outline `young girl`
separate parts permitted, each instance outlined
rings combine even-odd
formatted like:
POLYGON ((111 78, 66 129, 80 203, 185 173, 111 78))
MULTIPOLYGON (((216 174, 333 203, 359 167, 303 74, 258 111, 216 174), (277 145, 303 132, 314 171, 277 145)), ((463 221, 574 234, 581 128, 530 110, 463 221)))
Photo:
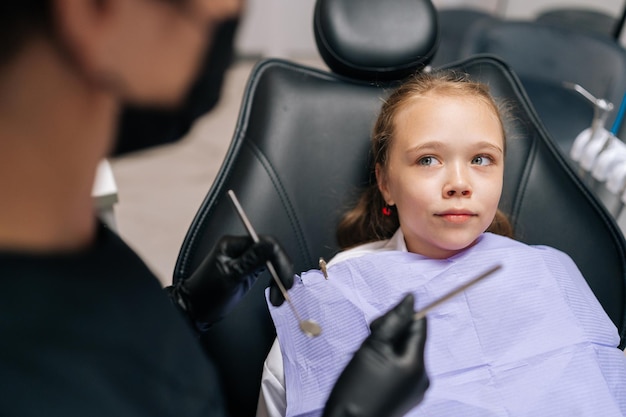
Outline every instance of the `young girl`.
POLYGON ((497 209, 503 186, 505 135, 500 113, 486 86, 453 73, 421 74, 405 83, 386 100, 373 131, 372 150, 377 183, 365 192, 354 209, 347 213, 338 229, 339 244, 346 249, 329 262, 327 279, 320 271, 309 271, 300 276, 290 294, 304 316, 318 319, 324 332, 312 340, 302 335, 288 307, 270 308, 279 336, 265 364, 259 414, 298 416, 318 415, 333 383, 368 331, 368 323, 408 291, 416 295, 418 309, 497 263, 503 269, 430 313, 425 363, 432 384, 422 404, 410 412, 410 416, 494 416, 545 415, 626 416, 626 359, 620 350, 618 332, 594 296, 575 264, 566 254, 550 247, 525 245, 509 238, 511 230, 504 216, 497 209))

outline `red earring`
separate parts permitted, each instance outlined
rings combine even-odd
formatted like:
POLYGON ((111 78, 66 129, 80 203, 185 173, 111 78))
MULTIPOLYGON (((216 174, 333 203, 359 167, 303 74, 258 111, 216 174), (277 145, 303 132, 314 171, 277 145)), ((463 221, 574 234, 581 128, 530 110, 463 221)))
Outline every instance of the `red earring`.
POLYGON ((391 208, 387 205, 382 208, 382 214, 387 217, 391 216, 392 212, 391 208))

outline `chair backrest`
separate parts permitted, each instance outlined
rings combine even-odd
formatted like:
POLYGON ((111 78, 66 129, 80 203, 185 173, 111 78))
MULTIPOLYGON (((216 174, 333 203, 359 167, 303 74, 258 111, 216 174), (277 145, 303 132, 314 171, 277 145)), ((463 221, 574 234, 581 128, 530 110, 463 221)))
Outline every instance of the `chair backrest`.
POLYGON ((439 66, 450 63, 461 59, 462 47, 464 41, 473 26, 484 20, 497 20, 500 18, 485 10, 467 7, 460 7, 456 8, 446 8, 438 9, 439 43, 436 53, 431 63, 432 66, 439 66))
MULTIPOLYGON (((593 116, 593 106, 586 98, 563 86, 563 81, 579 84, 597 98, 602 98, 613 103, 618 108, 626 91, 626 50, 607 36, 541 22, 490 19, 480 21, 471 27, 460 49, 460 56, 466 58, 476 54, 494 54, 511 66, 520 79, 532 103, 548 131, 564 152, 568 153, 577 135, 584 129, 590 126, 593 116)), ((609 117, 606 128, 610 130, 617 114, 616 110, 609 117)))
POLYGON ((535 20, 539 22, 555 26, 570 28, 577 31, 583 31, 595 33, 609 37, 613 37, 618 21, 616 17, 594 8, 582 7, 551 7, 540 12, 535 16, 535 20))
MULTIPOLYGON (((186 279, 222 234, 246 234, 226 194, 230 188, 235 191, 257 232, 276 236, 291 256, 296 272, 317 267, 319 258, 330 259, 338 250, 334 231, 341 215, 371 179, 368 167, 370 133, 382 100, 405 75, 420 69, 432 57, 437 41, 436 13, 429 0, 408 0, 389 2, 374 0, 318 0, 315 11, 315 30, 318 46, 331 71, 324 71, 281 60, 264 60, 251 73, 231 145, 216 179, 199 209, 182 246, 174 273, 174 280, 186 279)), ((517 78, 505 63, 490 57, 474 57, 455 66, 490 85, 494 95, 505 98, 515 105, 510 128, 516 138, 508 144, 504 190, 501 207, 512 216, 521 241, 552 245, 570 254, 578 264, 607 311, 624 334, 625 261, 626 245, 615 223, 567 165, 539 122, 517 78)), ((275 335, 263 293, 270 278, 264 273, 245 298, 224 320, 213 327, 204 338, 207 352, 215 361, 222 378, 230 412, 234 415, 254 415, 263 363, 275 335)))

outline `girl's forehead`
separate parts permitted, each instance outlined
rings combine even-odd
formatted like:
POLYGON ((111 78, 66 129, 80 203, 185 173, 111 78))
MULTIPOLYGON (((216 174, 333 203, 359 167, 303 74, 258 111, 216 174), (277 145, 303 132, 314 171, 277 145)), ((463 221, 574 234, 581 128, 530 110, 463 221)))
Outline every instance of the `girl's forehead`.
POLYGON ((491 119, 501 127, 502 123, 497 107, 488 98, 472 95, 453 95, 449 94, 443 95, 437 95, 430 94, 410 97, 397 107, 393 118, 394 130, 399 124, 408 119, 415 121, 420 120, 427 122, 428 118, 419 117, 423 114, 431 116, 443 117, 450 116, 449 122, 453 124, 455 120, 454 116, 463 113, 469 112, 483 115, 491 119))
POLYGON ((427 91, 426 93, 413 95, 406 100, 404 106, 400 106, 399 110, 406 108, 418 106, 435 106, 439 104, 452 103, 457 103, 464 106, 473 107, 484 107, 490 110, 496 115, 498 115, 498 111, 493 101, 488 97, 483 96, 473 92, 450 90, 446 90, 438 91, 427 91))
MULTIPOLYGON (((393 119, 394 129, 398 127, 398 121, 402 119, 407 115, 418 116, 423 112, 432 114, 432 112, 438 113, 445 117, 450 108, 459 109, 466 109, 471 112, 479 112, 495 122, 501 128, 503 128, 503 122, 497 106, 490 98, 475 94, 454 92, 441 93, 429 92, 426 94, 416 95, 408 99, 400 106, 397 109, 393 119)), ((450 123, 454 123, 453 114, 450 114, 450 123)))
POLYGON ((504 133, 501 119, 495 104, 485 97, 467 94, 430 94, 413 97, 398 108, 393 122, 394 126, 392 142, 420 139, 422 132, 430 139, 441 136, 437 132, 441 133, 442 138, 452 134, 458 137, 460 128, 471 137, 476 135, 497 140, 500 146, 504 145, 504 133))

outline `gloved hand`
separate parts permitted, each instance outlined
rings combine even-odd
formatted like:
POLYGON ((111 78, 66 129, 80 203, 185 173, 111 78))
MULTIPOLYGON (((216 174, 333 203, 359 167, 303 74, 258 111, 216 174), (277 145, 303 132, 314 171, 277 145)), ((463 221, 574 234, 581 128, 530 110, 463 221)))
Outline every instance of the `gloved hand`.
POLYGON ((421 402, 429 384, 423 361, 424 349, 426 338, 426 318, 415 322, 413 306, 415 298, 410 293, 402 301, 386 314, 375 320, 370 325, 371 333, 356 353, 340 376, 329 397, 323 415, 325 417, 394 417, 403 415, 421 402))
MULTIPOLYGON (((293 268, 290 260, 276 240, 268 236, 259 236, 260 242, 254 243, 251 237, 235 236, 224 236, 220 240, 190 277, 179 281, 173 286, 168 288, 172 298, 187 314, 193 322, 201 323, 205 326, 213 324, 224 316, 247 292, 254 283, 258 275, 268 260, 272 263, 285 288, 290 288, 293 284, 293 268)), ((280 305, 285 300, 272 278, 270 286, 270 301, 275 305, 280 305)))

